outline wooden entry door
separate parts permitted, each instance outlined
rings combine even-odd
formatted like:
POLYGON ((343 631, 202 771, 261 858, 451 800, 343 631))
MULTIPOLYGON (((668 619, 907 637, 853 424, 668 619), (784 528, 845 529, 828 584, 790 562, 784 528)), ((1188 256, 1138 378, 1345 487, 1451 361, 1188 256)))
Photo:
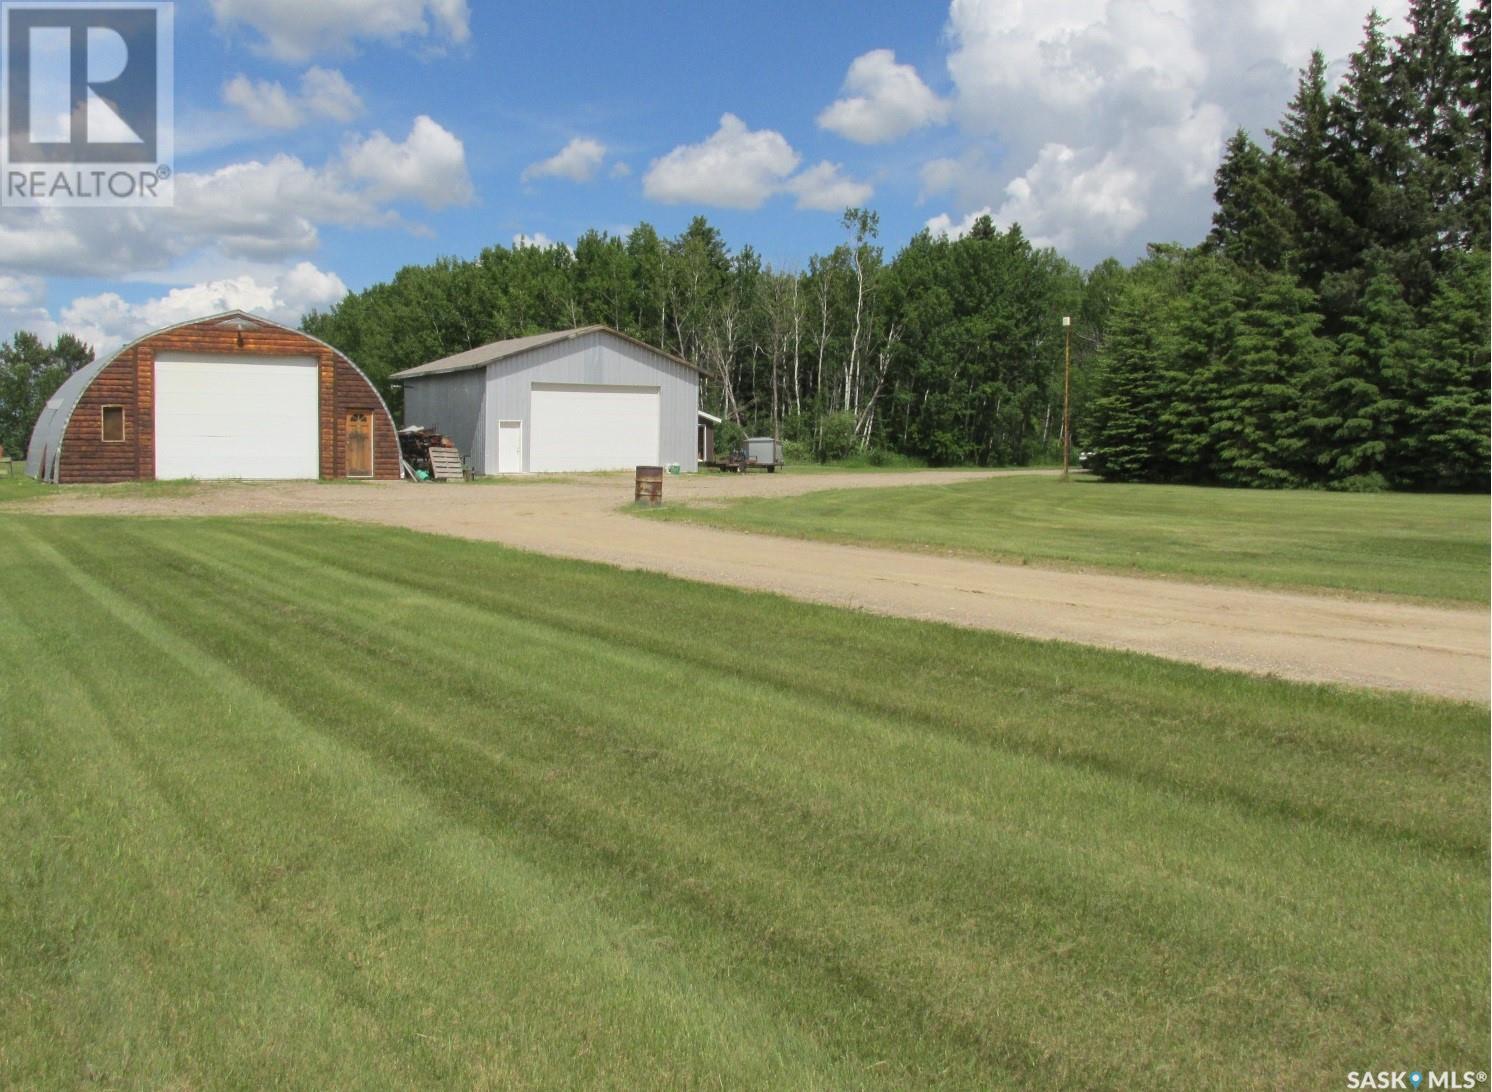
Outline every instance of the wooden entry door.
POLYGON ((364 411, 355 411, 348 414, 346 423, 345 444, 346 475, 351 478, 372 477, 374 472, 373 455, 372 414, 364 411))

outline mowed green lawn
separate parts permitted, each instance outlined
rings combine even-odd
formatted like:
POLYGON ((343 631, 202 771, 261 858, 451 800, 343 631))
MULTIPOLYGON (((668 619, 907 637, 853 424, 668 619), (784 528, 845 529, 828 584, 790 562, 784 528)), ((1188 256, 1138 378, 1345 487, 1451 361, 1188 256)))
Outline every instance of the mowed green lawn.
POLYGON ((32 499, 39 496, 47 495, 54 488, 38 482, 24 473, 24 463, 17 461, 9 467, 4 461, 0 461, 0 503, 18 500, 32 499))
POLYGON ((1488 732, 1486 708, 1285 684, 1120 654, 871 616, 380 528, 307 520, 118 520, 0 516, 0 1000, 0 1087, 259 1087, 1252 1088, 1339 1087, 1349 1070, 1388 1066, 1488 1068, 1488 732))
MULTIPOLYGON (((0 505, 63 496, 159 497, 190 494, 204 488, 225 489, 257 485, 258 483, 219 482, 205 483, 187 479, 155 481, 134 481, 103 485, 70 485, 61 487, 41 482, 24 474, 21 469, 22 464, 18 463, 14 475, 8 475, 0 463, 0 505)), ((327 484, 365 484, 361 481, 345 479, 326 479, 327 484)))
POLYGON ((1009 560, 1100 568, 1205 580, 1397 595, 1486 603, 1489 593, 1489 502, 1487 496, 1384 494, 1368 495, 1104 483, 1084 476, 1065 483, 1053 477, 1022 476, 931 486, 822 491, 792 497, 744 499, 721 507, 671 507, 648 514, 652 518, 692 521, 733 529, 846 542, 953 551, 1009 560))

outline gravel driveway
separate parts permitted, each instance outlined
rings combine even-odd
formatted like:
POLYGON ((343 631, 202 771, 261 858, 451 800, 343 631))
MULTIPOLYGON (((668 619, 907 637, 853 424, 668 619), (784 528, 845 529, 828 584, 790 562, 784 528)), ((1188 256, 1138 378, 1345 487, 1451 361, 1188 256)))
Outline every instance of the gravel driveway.
MULTIPOLYGON (((1092 571, 1067 571, 965 558, 787 539, 635 518, 620 509, 631 499, 631 475, 615 474, 477 484, 423 485, 408 483, 213 485, 159 496, 83 491, 25 504, 26 512, 138 515, 207 515, 313 513, 507 544, 548 554, 620 565, 881 613, 1149 653, 1176 660, 1305 680, 1414 691, 1486 703, 1492 690, 1488 610, 1240 588, 1092 571)), ((779 496, 832 488, 886 488, 1028 472, 931 471, 887 474, 692 475, 665 481, 666 499, 703 503, 743 496, 779 496)))

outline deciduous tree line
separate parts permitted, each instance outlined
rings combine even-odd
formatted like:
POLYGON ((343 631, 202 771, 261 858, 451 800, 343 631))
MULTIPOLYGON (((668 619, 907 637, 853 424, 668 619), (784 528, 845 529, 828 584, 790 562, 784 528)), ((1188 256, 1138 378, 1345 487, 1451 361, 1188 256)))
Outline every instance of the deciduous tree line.
POLYGON ((1328 93, 1325 58, 1315 53, 1266 151, 1242 131, 1233 136, 1218 172, 1213 230, 1199 249, 1157 247, 1129 273, 1113 307, 1084 430, 1095 468, 1108 478, 1260 486, 1324 485, 1342 489, 1487 487, 1489 398, 1488 4, 1481 0, 1463 18, 1454 0, 1413 0, 1405 34, 1389 39, 1375 13, 1337 89, 1328 93))
MULTIPOLYGON (((868 448, 900 452, 942 463, 1024 462, 1055 451, 1060 429, 1060 315, 1083 304, 1085 279, 1075 266, 1024 239, 1018 227, 1001 233, 986 219, 957 242, 919 234, 891 261, 885 260, 876 213, 852 208, 842 218, 846 241, 798 269, 773 268, 748 245, 732 252, 718 231, 702 217, 671 239, 643 223, 624 238, 588 231, 574 247, 492 246, 470 261, 449 259, 406 270, 306 320, 304 328, 343 349, 380 383, 394 371, 498 339, 603 322, 692 361, 706 372, 702 403, 748 432, 777 435, 832 458, 868 448)), ((1120 271, 1110 262, 1093 276, 1105 283, 1120 271)), ((1081 350, 1097 341, 1091 328, 1081 350)))

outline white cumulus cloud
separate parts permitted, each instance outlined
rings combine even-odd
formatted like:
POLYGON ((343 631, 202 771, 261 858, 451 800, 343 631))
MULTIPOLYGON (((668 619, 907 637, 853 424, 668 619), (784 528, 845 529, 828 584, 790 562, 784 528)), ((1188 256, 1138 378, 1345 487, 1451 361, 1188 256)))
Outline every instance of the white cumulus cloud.
POLYGON ((470 13, 466 0, 210 0, 219 27, 247 26, 259 34, 258 49, 282 61, 304 62, 318 53, 346 54, 361 40, 392 42, 415 39, 464 43, 470 38, 470 13))
POLYGON ((1146 180, 1114 152, 1096 160, 1065 145, 1050 144, 1042 148, 1034 165, 1006 186, 1003 203, 997 208, 984 206, 967 214, 957 223, 945 213, 931 218, 926 225, 932 233, 962 238, 981 216, 990 215, 998 224, 1020 223, 1026 235, 1036 244, 1069 251, 1077 244, 1079 229, 1086 232, 1084 238, 1110 247, 1145 220, 1146 180))
POLYGON ((558 153, 548 158, 529 165, 522 173, 521 180, 526 181, 547 177, 565 178, 577 182, 585 182, 594 178, 606 155, 605 144, 590 138, 578 137, 569 141, 558 153))
POLYGON ((378 201, 417 200, 431 210, 469 203, 475 194, 466 164, 464 146, 461 140, 426 115, 416 119, 409 135, 401 142, 395 142, 380 131, 363 140, 349 143, 343 150, 343 162, 352 177, 369 185, 369 196, 378 201))
POLYGON ((839 166, 825 161, 795 176, 801 158, 782 134, 773 130, 751 130, 741 118, 729 113, 722 116, 717 131, 700 144, 680 145, 666 155, 653 161, 643 179, 644 194, 650 199, 668 204, 691 203, 737 209, 756 209, 773 196, 785 193, 795 195, 798 208, 840 210, 847 204, 863 203, 872 193, 870 186, 842 176, 839 166), (842 196, 853 199, 836 204, 842 196))
POLYGON ((781 188, 800 162, 800 156, 780 133, 772 130, 751 130, 742 119, 728 112, 721 117, 717 131, 700 144, 681 145, 652 163, 643 180, 644 192, 650 199, 666 203, 694 203, 740 209, 756 209, 781 188))
POLYGON ((45 283, 42 278, 33 276, 22 276, 0 275, 0 310, 8 311, 39 306, 45 298, 45 283))
POLYGON ((877 49, 859 56, 851 64, 842 88, 849 93, 823 110, 817 117, 818 125, 854 141, 870 144, 893 140, 919 128, 947 122, 951 107, 925 84, 913 66, 896 62, 894 52, 888 49, 877 49))
POLYGON ((252 80, 241 73, 224 84, 222 95, 224 102, 240 111, 249 122, 260 127, 285 130, 297 128, 311 119, 323 119, 341 122, 351 121, 363 111, 362 99, 339 70, 312 67, 303 75, 299 94, 292 94, 278 81, 252 80))
POLYGON ((844 176, 840 165, 825 161, 821 162, 795 176, 786 183, 786 189, 796 196, 796 208, 833 212, 840 212, 849 207, 864 205, 874 193, 871 185, 844 176))
POLYGON ((347 287, 337 275, 303 261, 287 268, 256 271, 170 289, 166 294, 131 303, 114 291, 75 298, 55 317, 34 303, 16 307, 0 290, 0 330, 7 335, 17 329, 28 329, 48 341, 67 331, 93 346, 97 356, 107 356, 134 339, 153 330, 229 310, 242 309, 294 327, 310 309, 331 307, 347 294, 347 287))
MULTIPOLYGON (((995 0, 951 0, 948 24, 953 115, 968 142, 963 153, 932 161, 921 169, 922 197, 945 196, 955 208, 930 219, 930 228, 957 233, 986 210, 1003 226, 1018 220, 1032 238, 1066 248, 1081 262, 1114 253, 1133 258, 1149 240, 1197 241, 1208 228, 1213 177, 1227 134, 1241 125, 1262 139, 1262 129, 1276 123, 1314 46, 1338 63, 1357 45, 1371 0, 1325 0, 1305 8, 1275 0, 1245 0, 1224 6, 1198 0, 1075 0, 1044 6, 995 0)), ((1390 18, 1401 18, 1408 0, 1390 0, 1379 8, 1390 18)))
POLYGON ((275 129, 293 129, 303 124, 304 116, 299 106, 279 81, 255 81, 240 73, 223 85, 222 96, 225 103, 237 109, 254 125, 275 129))
POLYGON ((306 110, 313 116, 341 122, 349 122, 364 112, 364 105, 360 96, 339 70, 313 66, 306 71, 301 80, 301 99, 306 110))
POLYGON ((0 209, 0 272, 22 275, 136 276, 163 269, 202 251, 241 260, 281 262, 314 252, 319 244, 319 224, 366 227, 409 226, 392 205, 410 201, 434 210, 471 200, 473 192, 461 141, 429 118, 420 117, 402 142, 377 132, 365 138, 350 138, 328 162, 317 167, 290 155, 234 163, 210 172, 178 172, 175 205, 169 208, 109 210, 106 216, 87 208, 0 209))

